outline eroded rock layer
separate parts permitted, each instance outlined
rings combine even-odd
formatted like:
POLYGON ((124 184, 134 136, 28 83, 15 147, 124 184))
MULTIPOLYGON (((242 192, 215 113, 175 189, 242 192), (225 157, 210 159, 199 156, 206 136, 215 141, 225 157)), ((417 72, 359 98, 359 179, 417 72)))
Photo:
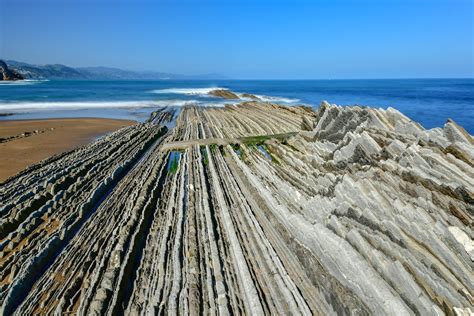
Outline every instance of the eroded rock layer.
POLYGON ((220 108, 183 107, 172 129, 173 110, 161 109, 153 113, 148 123, 127 127, 90 145, 50 159, 19 174, 1 185, 0 300, 3 314, 63 313, 86 314, 370 314, 470 314, 474 300, 473 270, 474 162, 474 143, 471 136, 450 120, 443 128, 426 130, 394 109, 383 110, 358 107, 340 107, 325 103, 315 112, 303 107, 288 107, 256 102, 220 108))
POLYGON ((301 107, 287 107, 265 103, 253 102, 245 102, 235 106, 227 106, 223 108, 187 107, 184 108, 177 120, 177 125, 173 130, 173 135, 172 140, 177 141, 182 141, 211 138, 232 139, 241 137, 280 134, 299 131, 301 127, 302 116, 310 116, 314 114, 301 107))

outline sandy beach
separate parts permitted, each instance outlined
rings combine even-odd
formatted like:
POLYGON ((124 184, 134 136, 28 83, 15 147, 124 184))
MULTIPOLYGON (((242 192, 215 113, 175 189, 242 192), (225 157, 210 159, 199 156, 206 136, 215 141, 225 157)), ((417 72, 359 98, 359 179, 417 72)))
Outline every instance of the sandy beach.
POLYGON ((136 123, 130 120, 122 120, 95 118, 66 118, 64 119, 20 120, 4 121, 0 121, 0 158, 0 182, 15 174, 30 165, 38 162, 55 154, 71 150, 81 145, 87 144, 98 137, 126 126, 136 123))

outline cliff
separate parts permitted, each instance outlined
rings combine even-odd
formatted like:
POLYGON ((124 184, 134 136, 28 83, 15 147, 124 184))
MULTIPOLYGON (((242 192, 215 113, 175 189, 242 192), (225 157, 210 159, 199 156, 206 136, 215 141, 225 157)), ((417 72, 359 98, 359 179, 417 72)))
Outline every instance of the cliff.
POLYGON ((4 81, 21 80, 25 78, 14 70, 10 69, 6 63, 2 60, 0 60, 0 81, 4 81))

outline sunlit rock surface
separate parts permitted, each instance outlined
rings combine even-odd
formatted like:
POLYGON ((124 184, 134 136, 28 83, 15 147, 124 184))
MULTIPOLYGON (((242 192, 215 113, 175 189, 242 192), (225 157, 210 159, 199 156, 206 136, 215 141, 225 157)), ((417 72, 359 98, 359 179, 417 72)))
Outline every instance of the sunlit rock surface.
POLYGON ((473 312, 473 286, 474 145, 472 137, 454 122, 448 121, 443 128, 426 130, 394 109, 383 110, 358 107, 340 107, 324 103, 314 112, 302 107, 285 107, 266 103, 246 102, 239 105, 222 108, 185 107, 179 113, 166 108, 155 111, 147 123, 124 128, 92 144, 50 159, 28 169, 1 185, 0 298, 3 314, 63 313, 90 314, 286 314, 468 315, 473 312))
POLYGON ((2 60, 0 60, 0 81, 5 81, 20 80, 24 79, 22 75, 15 71, 9 68, 7 64, 2 60))

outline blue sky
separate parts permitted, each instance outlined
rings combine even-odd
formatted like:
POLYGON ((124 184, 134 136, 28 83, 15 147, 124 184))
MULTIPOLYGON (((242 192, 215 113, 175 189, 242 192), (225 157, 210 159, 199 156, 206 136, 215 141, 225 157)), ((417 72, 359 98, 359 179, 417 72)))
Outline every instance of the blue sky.
POLYGON ((138 70, 151 70, 187 74, 220 73, 234 78, 363 78, 474 77, 474 7, 474 0, 385 0, 255 1, 235 0, 172 1, 52 0, 0 0, 0 58, 36 63, 59 63, 75 66, 107 66, 138 70))

